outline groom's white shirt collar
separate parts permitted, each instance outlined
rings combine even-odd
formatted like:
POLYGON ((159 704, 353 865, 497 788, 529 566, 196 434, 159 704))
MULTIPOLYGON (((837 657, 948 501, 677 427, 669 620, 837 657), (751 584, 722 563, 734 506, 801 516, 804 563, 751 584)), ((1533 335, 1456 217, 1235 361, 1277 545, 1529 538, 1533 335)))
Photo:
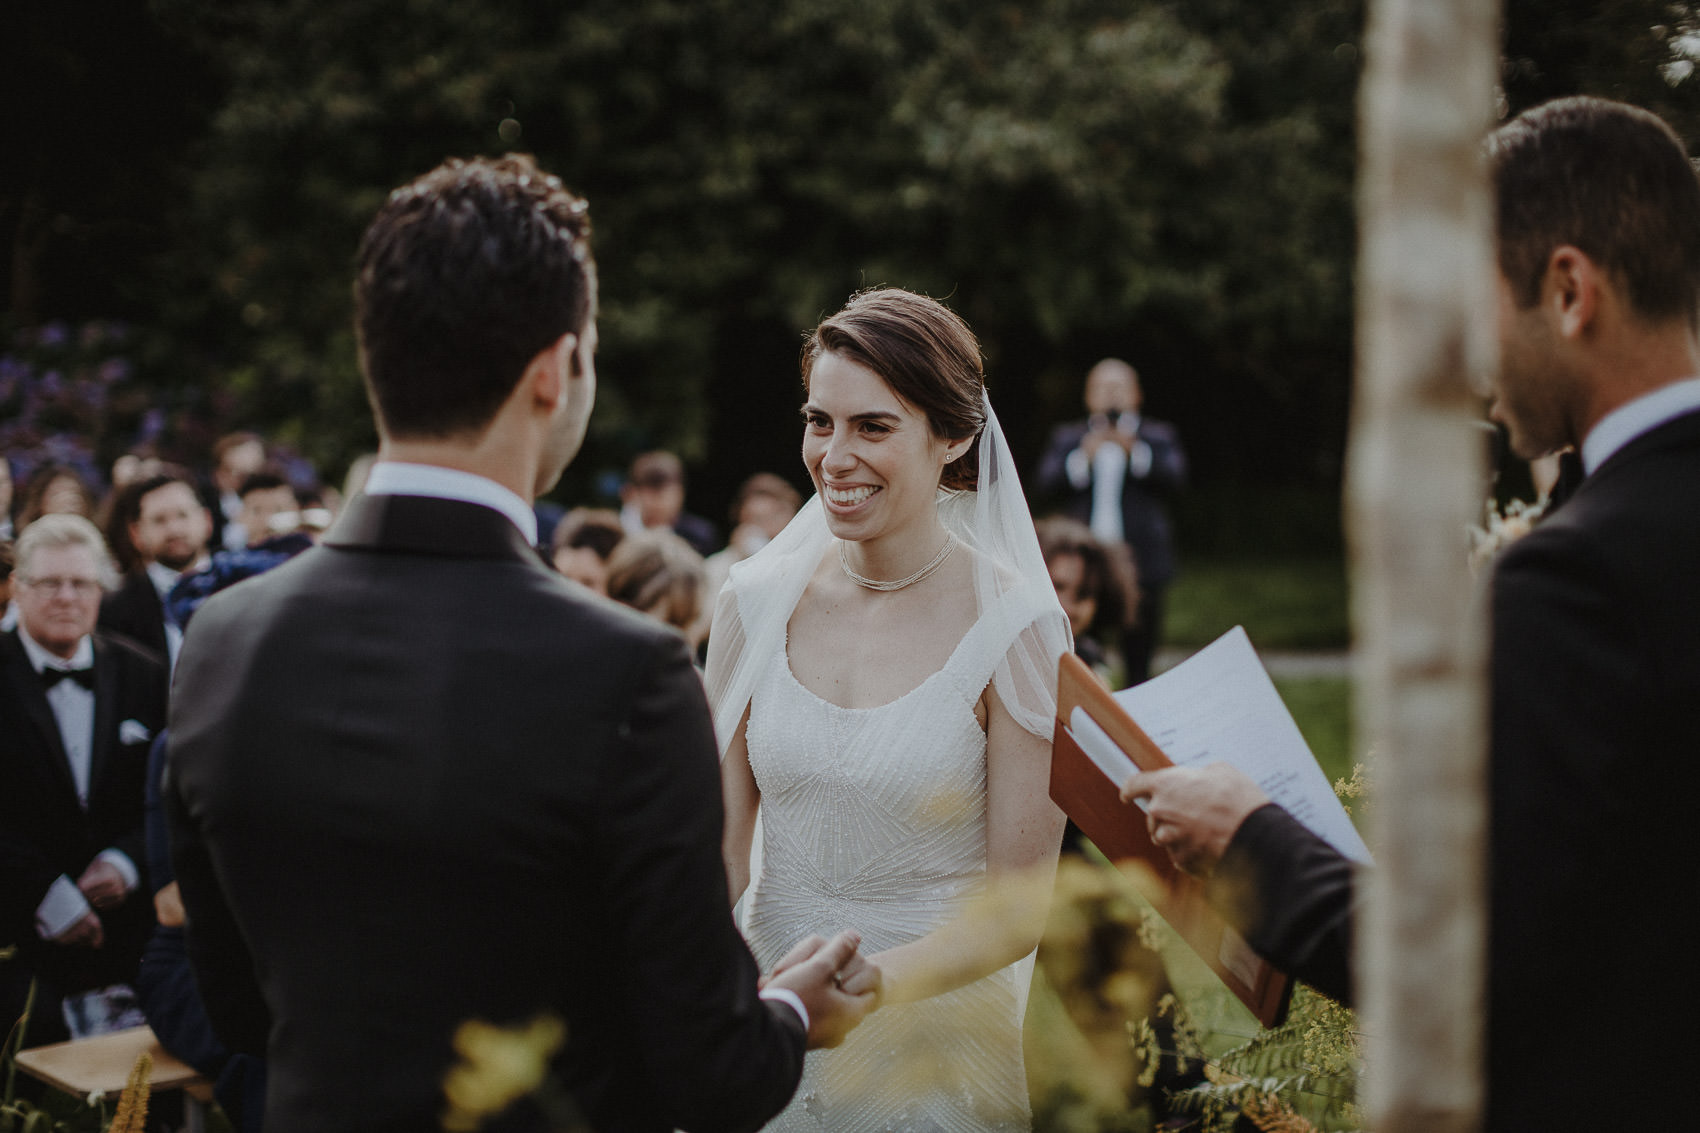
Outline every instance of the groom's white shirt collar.
POLYGON ((1590 475, 1621 448, 1637 437, 1685 413, 1700 408, 1700 378, 1692 378, 1669 384, 1624 404, 1601 419, 1584 440, 1581 451, 1585 472, 1590 475))
POLYGON ((530 544, 537 544, 538 530, 535 513, 518 494, 490 479, 471 473, 439 466, 390 461, 374 464, 363 491, 369 495, 393 494, 447 499, 479 505, 496 510, 510 520, 530 544))

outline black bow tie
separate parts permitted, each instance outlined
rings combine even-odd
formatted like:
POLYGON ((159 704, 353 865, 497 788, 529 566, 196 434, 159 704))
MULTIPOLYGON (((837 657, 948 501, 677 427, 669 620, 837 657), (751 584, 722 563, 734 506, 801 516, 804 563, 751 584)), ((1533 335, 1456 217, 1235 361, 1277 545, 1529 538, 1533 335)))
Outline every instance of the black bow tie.
POLYGON ((92 691, 94 687, 94 673, 92 668, 74 669, 69 670, 48 667, 41 670, 40 676, 46 689, 54 688, 61 680, 69 679, 92 691))

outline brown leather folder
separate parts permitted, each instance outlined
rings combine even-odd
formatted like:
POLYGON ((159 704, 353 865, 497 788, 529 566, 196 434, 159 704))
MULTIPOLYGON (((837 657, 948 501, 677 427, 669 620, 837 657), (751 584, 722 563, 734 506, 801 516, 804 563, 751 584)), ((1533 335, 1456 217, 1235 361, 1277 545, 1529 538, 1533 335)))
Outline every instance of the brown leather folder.
POLYGON ((1290 978, 1258 956, 1206 901, 1202 882, 1178 870, 1164 851, 1150 841, 1143 813, 1134 805, 1121 803, 1119 789, 1078 745, 1068 722, 1078 706, 1144 771, 1171 766, 1171 761, 1114 699, 1080 658, 1068 653, 1060 660, 1057 715, 1049 795, 1108 858, 1119 865, 1136 859, 1156 878, 1156 886, 1144 888, 1154 907, 1266 1027, 1276 1027, 1284 1020, 1290 995, 1290 978))

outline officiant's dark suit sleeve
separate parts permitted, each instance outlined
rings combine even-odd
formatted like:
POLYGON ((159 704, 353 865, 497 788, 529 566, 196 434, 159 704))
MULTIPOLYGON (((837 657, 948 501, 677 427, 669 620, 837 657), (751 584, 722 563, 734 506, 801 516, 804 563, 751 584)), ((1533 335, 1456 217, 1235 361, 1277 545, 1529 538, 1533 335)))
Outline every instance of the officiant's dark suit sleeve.
POLYGON ((1616 1089, 1607 1081, 1579 1091, 1563 1087, 1590 1064, 1577 1050, 1577 1034, 1608 1034, 1621 1022, 1644 1055, 1690 1048, 1700 998, 1692 978, 1695 939, 1685 928, 1700 912, 1700 825, 1694 810, 1700 784, 1700 412, 1638 437, 1588 477, 1564 505, 1502 555, 1494 575, 1492 601, 1491 833, 1488 1010, 1488 1130, 1681 1127, 1692 1119, 1688 1100, 1661 1090, 1616 1089))
POLYGON ((1356 902, 1352 863, 1273 802, 1251 813, 1236 831, 1206 890, 1210 901, 1244 937, 1253 950, 1280 969, 1349 1007, 1352 1003, 1352 922, 1356 902))

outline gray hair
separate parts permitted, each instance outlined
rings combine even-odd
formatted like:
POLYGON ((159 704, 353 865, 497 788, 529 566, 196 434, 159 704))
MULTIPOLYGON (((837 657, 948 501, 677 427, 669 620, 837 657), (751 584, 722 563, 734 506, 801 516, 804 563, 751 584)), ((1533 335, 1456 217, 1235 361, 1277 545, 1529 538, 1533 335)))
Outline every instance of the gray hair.
POLYGON ((41 549, 83 546, 90 551, 96 564, 99 580, 103 588, 110 589, 117 584, 116 571, 105 541, 97 527, 86 518, 72 514, 49 514, 36 519, 19 534, 14 547, 16 575, 27 580, 33 576, 31 567, 35 554, 41 549))

